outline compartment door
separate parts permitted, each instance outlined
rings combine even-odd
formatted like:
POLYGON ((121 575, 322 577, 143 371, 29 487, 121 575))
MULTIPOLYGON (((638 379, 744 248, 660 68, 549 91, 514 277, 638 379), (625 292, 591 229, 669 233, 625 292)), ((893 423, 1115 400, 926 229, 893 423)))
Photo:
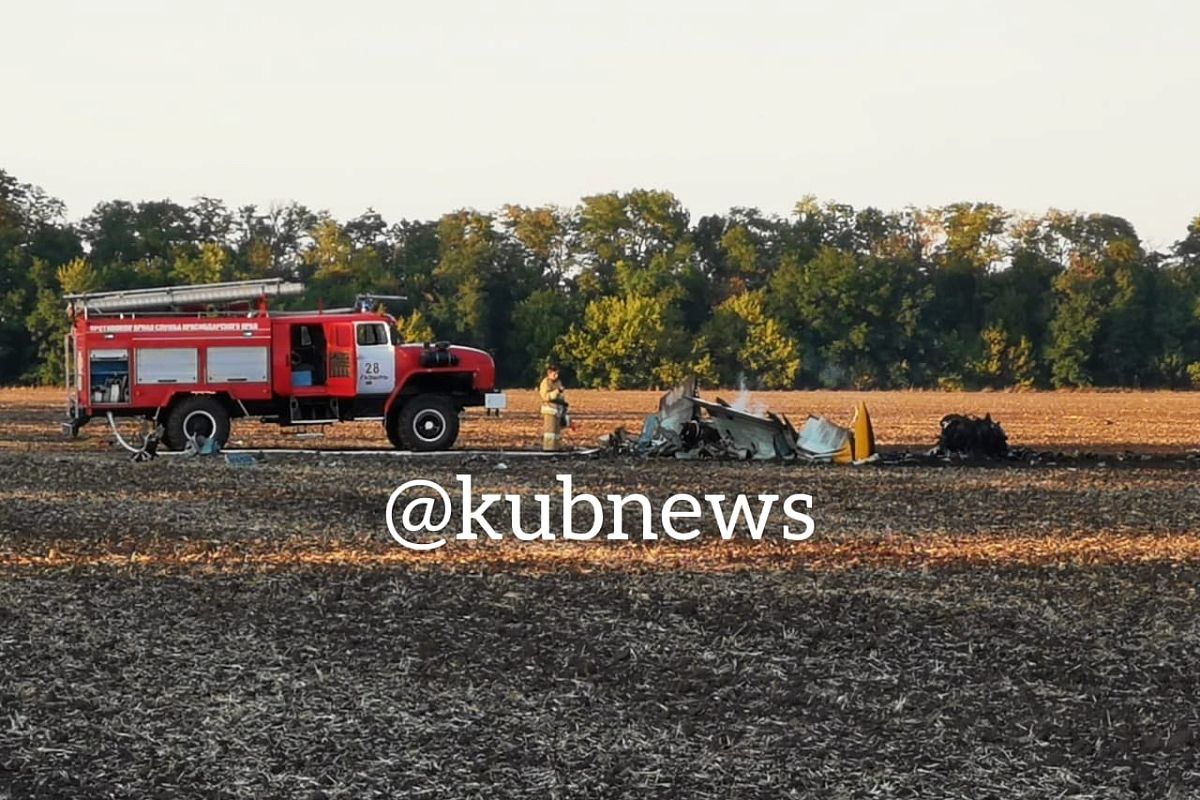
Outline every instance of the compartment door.
POLYGON ((326 342, 326 386, 327 394, 332 397, 354 397, 356 393, 356 370, 354 340, 355 333, 353 322, 324 322, 326 342))

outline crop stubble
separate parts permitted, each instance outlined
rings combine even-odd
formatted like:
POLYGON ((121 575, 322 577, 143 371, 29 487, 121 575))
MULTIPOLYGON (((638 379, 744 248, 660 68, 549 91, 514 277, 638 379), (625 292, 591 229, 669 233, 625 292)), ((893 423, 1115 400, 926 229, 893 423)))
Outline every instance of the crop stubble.
MULTIPOLYGON (((811 795, 853 797, 1190 797, 1198 792, 1200 623, 1197 469, 1182 458, 1137 465, 874 469, 565 459, 556 463, 459 455, 420 461, 369 456, 281 456, 239 471, 218 460, 166 458, 138 466, 107 450, 100 435, 62 445, 47 431, 44 395, 0 394, 7 416, 0 468, 0 796, 301 796, 614 797, 652 794, 703 797, 811 795), (674 492, 811 492, 818 533, 807 543, 718 543, 709 524, 701 544, 651 543, 449 545, 431 556, 403 552, 387 538, 381 511, 391 487, 418 474, 451 486, 460 471, 473 473, 478 491, 546 492, 559 471, 572 472, 581 492, 644 492, 658 503, 674 492)), ((1187 450, 1166 428, 1194 416, 1190 395, 893 395, 868 396, 883 441, 930 444, 941 412, 995 410, 1015 444, 1046 448, 1187 450), (1130 428, 1115 418, 1157 397, 1164 412, 1130 428), (1054 424, 1081 404, 1099 412, 1100 422, 1054 424)), ((584 435, 638 420, 655 396, 576 394, 584 435)), ((533 442, 536 420, 520 396, 513 419, 470 421, 465 446, 533 442)), ((846 416, 851 397, 801 393, 787 402, 846 416)))

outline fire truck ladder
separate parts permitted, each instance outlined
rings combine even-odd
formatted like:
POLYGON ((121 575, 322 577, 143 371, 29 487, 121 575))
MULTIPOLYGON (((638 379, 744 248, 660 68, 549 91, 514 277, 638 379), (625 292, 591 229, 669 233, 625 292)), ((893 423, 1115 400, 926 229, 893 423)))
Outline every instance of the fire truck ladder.
POLYGON ((204 307, 226 303, 254 301, 264 297, 280 297, 300 294, 305 290, 302 283, 284 281, 281 277, 255 280, 163 287, 65 295, 71 310, 85 315, 89 313, 115 313, 193 307, 204 307))

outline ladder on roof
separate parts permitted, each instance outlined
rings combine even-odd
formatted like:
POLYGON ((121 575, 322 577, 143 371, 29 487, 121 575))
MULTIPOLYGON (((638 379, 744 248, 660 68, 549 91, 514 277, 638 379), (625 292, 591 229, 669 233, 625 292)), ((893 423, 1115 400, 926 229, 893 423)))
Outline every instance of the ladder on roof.
POLYGON ((281 278, 266 279, 112 291, 65 295, 70 310, 78 314, 156 310, 256 300, 262 297, 279 297, 297 295, 304 291, 304 284, 285 280, 281 278))

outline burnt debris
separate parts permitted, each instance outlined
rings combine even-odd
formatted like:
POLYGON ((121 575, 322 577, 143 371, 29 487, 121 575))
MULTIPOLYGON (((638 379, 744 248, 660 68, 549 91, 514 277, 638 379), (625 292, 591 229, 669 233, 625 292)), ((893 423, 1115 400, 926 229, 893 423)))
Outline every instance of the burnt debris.
POLYGON ((1006 456, 1009 452, 1007 436, 1000 424, 992 419, 990 413, 981 418, 976 416, 953 414, 943 417, 940 423, 940 434, 936 450, 937 454, 981 458, 1000 458, 1006 456))
POLYGON ((855 463, 875 458, 874 435, 865 405, 859 404, 852 428, 843 428, 822 417, 810 416, 798 431, 786 416, 769 412, 755 413, 739 405, 731 405, 720 398, 710 401, 698 397, 696 378, 691 378, 664 394, 659 403, 658 413, 646 417, 640 435, 633 436, 622 426, 600 440, 608 453, 668 457, 684 460, 702 459, 759 460, 798 460, 844 463, 855 463))

